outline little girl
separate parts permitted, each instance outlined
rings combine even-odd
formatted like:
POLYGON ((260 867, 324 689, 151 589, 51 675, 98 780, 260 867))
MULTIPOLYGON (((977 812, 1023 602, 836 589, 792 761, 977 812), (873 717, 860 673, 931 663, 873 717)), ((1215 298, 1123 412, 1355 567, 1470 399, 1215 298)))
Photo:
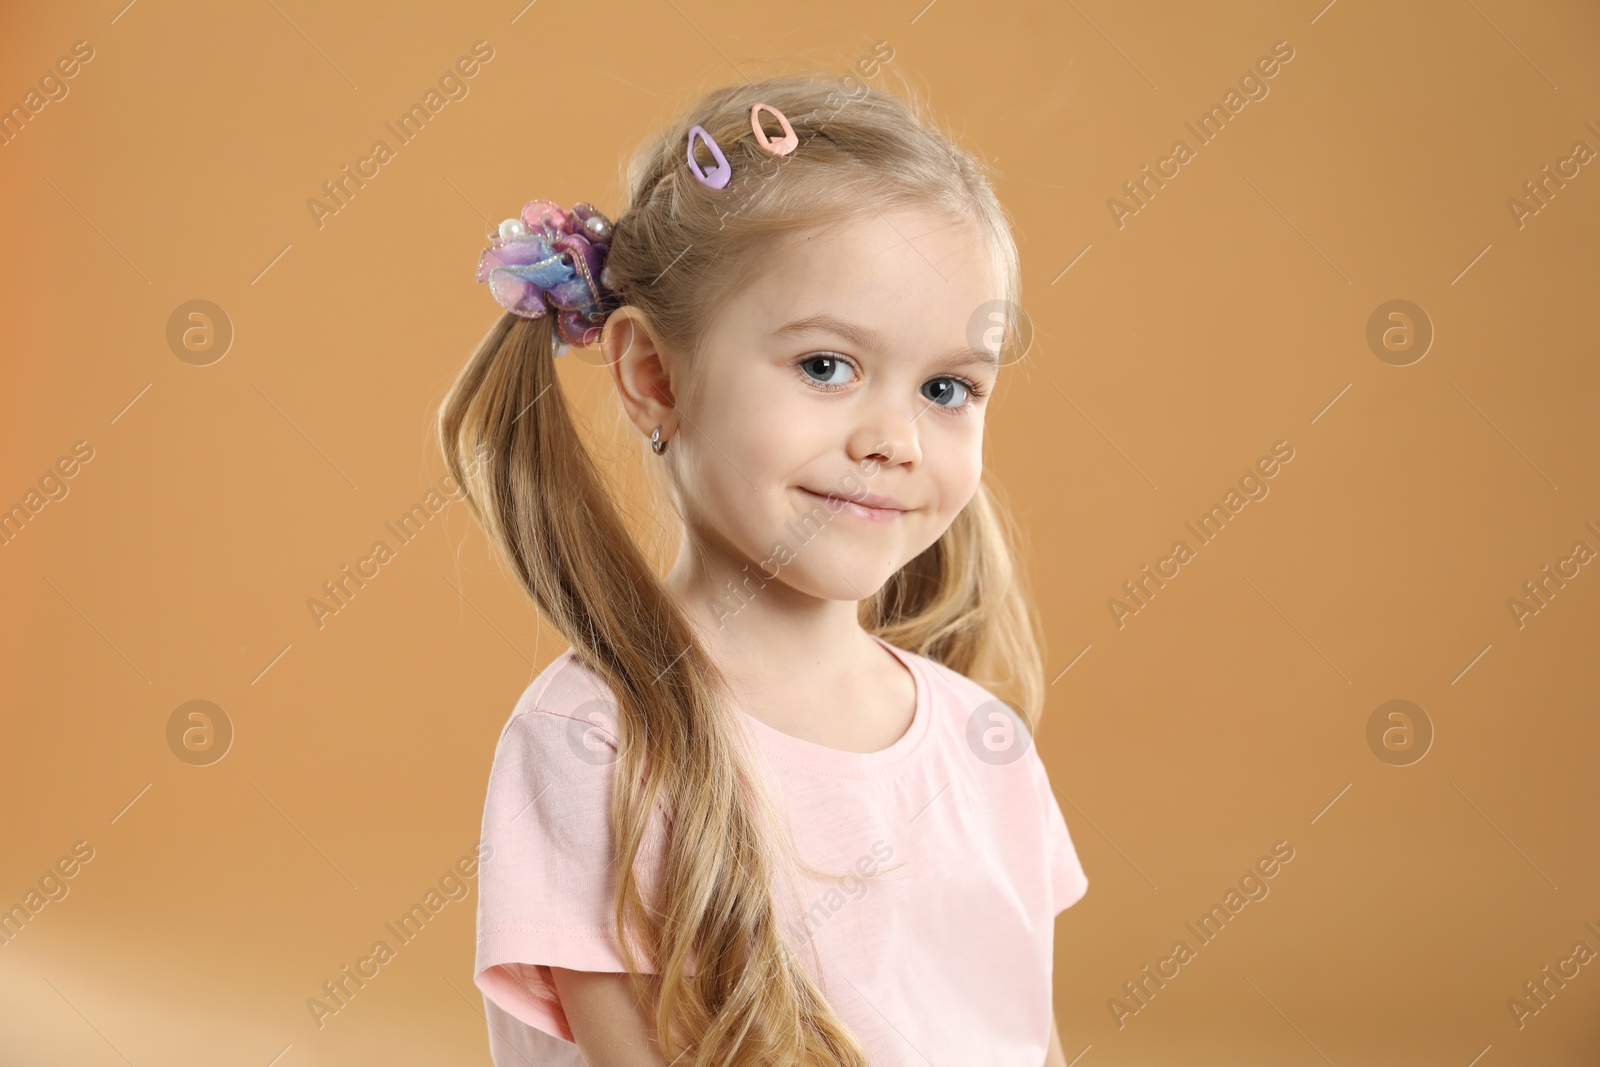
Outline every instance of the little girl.
POLYGON ((1053 918, 1084 895, 1088 884, 1033 739, 1044 696, 1035 615, 1014 556, 1012 528, 981 466, 986 402, 1013 350, 1020 266, 1007 219, 978 165, 897 97, 849 78, 778 77, 711 92, 637 154, 627 175, 627 203, 614 222, 590 205, 533 201, 492 235, 477 274, 505 309, 455 383, 439 414, 443 452, 472 509, 524 588, 571 644, 526 688, 498 740, 485 803, 475 982, 485 995, 495 1064, 724 1067, 1065 1066, 1052 1012, 1053 918), (675 565, 658 576, 625 522, 650 516, 611 495, 573 420, 553 360, 576 349, 607 369, 682 527, 675 565))

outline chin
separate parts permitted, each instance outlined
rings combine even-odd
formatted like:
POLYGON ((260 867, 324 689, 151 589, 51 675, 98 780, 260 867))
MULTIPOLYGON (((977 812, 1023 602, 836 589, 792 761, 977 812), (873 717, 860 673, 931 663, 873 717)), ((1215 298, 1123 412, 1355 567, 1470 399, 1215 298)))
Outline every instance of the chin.
POLYGON ((820 599, 843 601, 857 601, 869 598, 882 588, 901 565, 887 561, 858 560, 814 561, 802 571, 797 567, 784 567, 784 581, 794 589, 820 599))

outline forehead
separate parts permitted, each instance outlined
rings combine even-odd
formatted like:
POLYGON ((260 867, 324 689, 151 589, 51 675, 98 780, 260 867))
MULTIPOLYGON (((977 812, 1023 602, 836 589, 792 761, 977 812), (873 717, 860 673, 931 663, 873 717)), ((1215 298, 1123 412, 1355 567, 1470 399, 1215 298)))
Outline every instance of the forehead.
POLYGON ((882 334, 894 347, 947 349, 964 341, 975 310, 1004 295, 991 249, 977 223, 920 207, 862 214, 843 222, 783 236, 764 254, 751 281, 728 302, 729 326, 779 342, 781 327, 796 320, 828 315, 882 334))

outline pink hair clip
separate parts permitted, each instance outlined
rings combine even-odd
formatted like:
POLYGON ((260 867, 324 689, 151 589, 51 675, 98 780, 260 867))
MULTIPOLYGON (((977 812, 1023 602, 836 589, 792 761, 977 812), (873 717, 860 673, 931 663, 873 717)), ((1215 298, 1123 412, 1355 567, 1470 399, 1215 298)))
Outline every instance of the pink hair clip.
POLYGON ((750 114, 752 128, 759 146, 774 155, 781 156, 786 155, 794 151, 798 144, 798 138, 786 117, 781 111, 767 104, 758 102, 752 106, 750 114), (784 136, 776 141, 769 139, 761 124, 759 114, 763 109, 777 118, 784 132, 784 136))

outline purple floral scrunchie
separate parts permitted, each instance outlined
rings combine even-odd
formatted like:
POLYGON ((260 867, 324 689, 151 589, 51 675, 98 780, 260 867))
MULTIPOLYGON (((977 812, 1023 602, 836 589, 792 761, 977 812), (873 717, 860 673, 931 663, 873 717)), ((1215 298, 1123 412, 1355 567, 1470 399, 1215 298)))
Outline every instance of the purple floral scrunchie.
POLYGON ((538 318, 553 313, 562 343, 557 345, 556 355, 597 342, 604 322, 615 302, 607 285, 605 266, 613 228, 610 220, 590 204, 578 201, 569 212, 550 200, 535 199, 523 206, 520 217, 507 219, 491 237, 492 245, 481 252, 476 281, 489 283, 492 294, 502 307, 524 318, 538 318))

